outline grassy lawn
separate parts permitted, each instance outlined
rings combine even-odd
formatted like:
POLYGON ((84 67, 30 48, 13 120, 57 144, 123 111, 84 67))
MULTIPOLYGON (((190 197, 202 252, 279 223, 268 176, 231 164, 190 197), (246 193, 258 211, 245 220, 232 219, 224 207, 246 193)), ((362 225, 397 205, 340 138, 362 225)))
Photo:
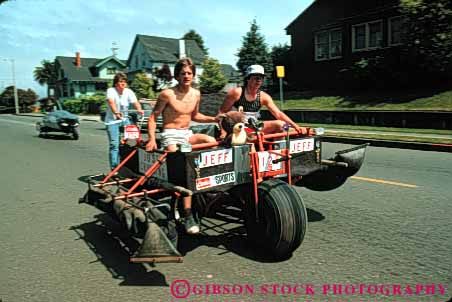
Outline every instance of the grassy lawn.
POLYGON ((426 135, 430 134, 435 135, 452 135, 452 130, 421 129, 400 128, 382 127, 360 126, 339 125, 329 124, 315 124, 309 123, 307 124, 299 124, 304 126, 308 126, 312 128, 316 128, 320 127, 325 129, 325 135, 339 137, 358 138, 399 141, 428 143, 435 144, 452 144, 452 139, 446 138, 441 138, 418 136, 415 134, 422 134, 426 135), (374 131, 378 133, 354 133, 353 131, 374 131), (350 132, 336 132, 332 129, 343 130, 353 130, 350 132), (402 133, 413 134, 411 135, 398 135, 398 133, 402 133), (377 132, 382 132, 381 134, 377 132))
POLYGON ((368 134, 346 133, 337 133, 331 134, 326 131, 325 135, 328 136, 342 137, 351 138, 360 138, 369 139, 386 140, 395 141, 414 142, 422 143, 439 144, 443 144, 452 145, 452 139, 442 138, 418 137, 420 136, 404 136, 376 134, 368 134))
MULTIPOLYGON (((291 93, 287 93, 284 97, 284 109, 300 109, 323 110, 399 110, 444 111, 452 111, 452 90, 417 90, 415 91, 392 92, 390 93, 368 92, 344 94, 336 94, 316 92, 307 92, 295 94, 291 93)), ((281 108, 279 97, 276 93, 273 97, 278 106, 281 108)))
POLYGON ((314 128, 319 127, 325 128, 326 130, 331 129, 355 130, 368 131, 378 131, 389 132, 412 133, 429 134, 446 135, 452 135, 452 130, 423 129, 400 128, 384 127, 360 126, 347 125, 327 124, 319 124, 307 123, 303 124, 299 123, 300 125, 307 126, 314 128))

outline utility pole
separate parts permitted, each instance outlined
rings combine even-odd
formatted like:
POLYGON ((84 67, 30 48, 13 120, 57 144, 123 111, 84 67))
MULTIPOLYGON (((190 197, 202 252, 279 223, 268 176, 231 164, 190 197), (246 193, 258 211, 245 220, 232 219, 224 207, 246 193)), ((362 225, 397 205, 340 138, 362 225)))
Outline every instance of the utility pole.
POLYGON ((14 59, 10 59, 2 58, 4 62, 5 61, 10 61, 11 65, 12 74, 12 78, 14 93, 15 112, 17 116, 20 112, 19 111, 19 103, 17 89, 16 85, 15 72, 15 63, 14 59))
POLYGON ((14 59, 9 59, 11 60, 12 70, 12 77, 14 89, 15 108, 16 115, 20 114, 19 113, 19 103, 17 90, 15 78, 15 63, 14 59))

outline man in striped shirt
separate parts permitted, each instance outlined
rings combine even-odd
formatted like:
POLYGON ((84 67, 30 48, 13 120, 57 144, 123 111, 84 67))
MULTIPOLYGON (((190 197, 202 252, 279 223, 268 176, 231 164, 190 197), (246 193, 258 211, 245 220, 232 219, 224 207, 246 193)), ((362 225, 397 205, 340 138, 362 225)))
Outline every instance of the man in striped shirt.
POLYGON ((260 89, 262 85, 265 76, 264 69, 261 65, 251 65, 246 69, 244 86, 235 88, 229 91, 219 111, 219 114, 225 113, 231 110, 233 107, 238 108, 242 106, 247 121, 251 118, 257 120, 260 116, 259 111, 264 105, 276 119, 271 121, 264 121, 264 126, 262 130, 265 134, 276 133, 284 131, 283 127, 287 124, 293 127, 299 134, 308 134, 306 128, 299 126, 288 117, 284 112, 280 111, 273 101, 270 95, 260 89))

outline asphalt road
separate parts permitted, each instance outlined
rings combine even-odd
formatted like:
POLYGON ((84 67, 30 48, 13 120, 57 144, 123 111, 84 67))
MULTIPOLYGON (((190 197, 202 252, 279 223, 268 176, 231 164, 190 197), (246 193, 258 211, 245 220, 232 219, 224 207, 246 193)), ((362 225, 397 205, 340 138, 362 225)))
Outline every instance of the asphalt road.
MULTIPOLYGON (((61 135, 40 139, 33 130, 38 117, 0 116, 1 167, 0 256, 0 301, 109 301, 279 301, 448 301, 452 295, 452 232, 451 205, 452 154, 446 153, 369 147, 364 165, 357 175, 340 188, 330 192, 315 192, 304 189, 299 190, 308 208, 309 223, 306 238, 301 246, 289 260, 278 262, 268 261, 245 240, 243 228, 216 220, 204 220, 205 235, 194 237, 181 236, 180 249, 185 253, 184 264, 129 265, 127 249, 132 243, 117 225, 96 209, 76 202, 86 190, 86 184, 80 180, 84 176, 105 172, 107 168, 107 138, 101 123, 82 122, 80 140, 74 141, 61 135), (184 295, 188 282, 192 289, 187 299, 179 299, 171 294, 184 295)), ((350 145, 325 143, 325 156, 350 145)))

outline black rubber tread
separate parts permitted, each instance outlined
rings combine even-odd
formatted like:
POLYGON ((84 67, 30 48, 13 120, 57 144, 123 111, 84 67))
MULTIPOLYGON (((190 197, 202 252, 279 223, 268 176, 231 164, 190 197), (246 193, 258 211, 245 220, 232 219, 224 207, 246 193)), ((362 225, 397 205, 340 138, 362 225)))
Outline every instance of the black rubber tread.
POLYGON ((286 258, 290 256, 294 250, 298 248, 302 242, 306 233, 307 219, 306 211, 302 199, 292 187, 283 181, 276 179, 271 179, 263 182, 258 186, 259 194, 259 223, 255 219, 255 210, 253 194, 242 194, 247 197, 245 201, 245 224, 247 228, 249 239, 262 246, 276 258, 286 258))
POLYGON ((74 140, 78 140, 79 138, 79 129, 77 128, 73 128, 72 131, 72 135, 74 140))
POLYGON ((296 229, 296 233, 291 248, 294 252, 301 244, 304 239, 305 235, 307 231, 308 221, 306 208, 304 202, 302 198, 291 185, 286 188, 291 192, 292 197, 288 199, 292 202, 293 212, 295 216, 295 223, 298 227, 296 229))

